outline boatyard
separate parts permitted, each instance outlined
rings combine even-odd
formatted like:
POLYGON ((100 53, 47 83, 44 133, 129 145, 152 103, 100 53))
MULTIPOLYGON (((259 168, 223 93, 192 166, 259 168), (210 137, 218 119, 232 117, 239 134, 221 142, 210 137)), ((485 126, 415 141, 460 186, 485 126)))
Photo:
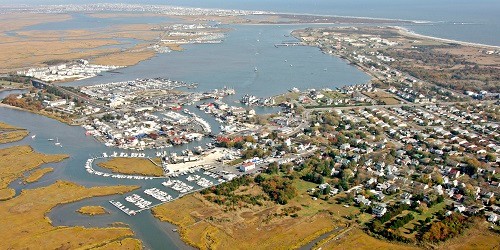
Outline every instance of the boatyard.
POLYGON ((201 190, 227 181, 237 176, 238 172, 232 173, 222 170, 209 163, 215 163, 219 160, 223 159, 225 155, 231 153, 225 150, 213 149, 206 156, 196 161, 172 164, 169 164, 169 157, 175 157, 175 153, 168 155, 164 152, 157 152, 156 156, 161 156, 164 176, 153 176, 133 175, 113 173, 97 170, 94 166, 95 162, 101 162, 108 159, 117 158, 149 159, 153 159, 144 153, 120 153, 114 152, 110 154, 104 152, 101 156, 88 158, 85 164, 86 171, 91 174, 103 177, 130 180, 143 180, 148 181, 163 180, 160 185, 144 189, 143 192, 146 196, 136 193, 128 195, 123 199, 115 199, 108 201, 114 206, 126 214, 131 216, 148 209, 179 198, 187 194, 201 190))

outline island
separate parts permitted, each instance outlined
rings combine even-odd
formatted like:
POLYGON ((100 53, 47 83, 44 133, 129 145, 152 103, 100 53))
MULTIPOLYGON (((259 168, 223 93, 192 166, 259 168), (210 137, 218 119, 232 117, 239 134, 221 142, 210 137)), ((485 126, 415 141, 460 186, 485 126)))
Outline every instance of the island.
POLYGON ((84 206, 77 210, 77 212, 82 214, 84 215, 88 215, 90 216, 107 214, 108 213, 104 207, 98 206, 84 206))
POLYGON ((21 140, 26 137, 29 133, 29 132, 24 129, 15 127, 4 123, 0 122, 0 143, 6 143, 13 142, 21 140))
POLYGON ((31 173, 28 177, 26 177, 25 181, 28 183, 32 183, 37 181, 43 177, 45 175, 49 173, 54 171, 54 169, 50 167, 46 167, 48 168, 37 169, 31 173))
POLYGON ((100 167, 111 170, 114 173, 129 174, 133 175, 154 176, 164 176, 163 170, 161 166, 161 160, 157 158, 153 159, 139 158, 132 158, 116 157, 103 162, 96 164, 100 167))

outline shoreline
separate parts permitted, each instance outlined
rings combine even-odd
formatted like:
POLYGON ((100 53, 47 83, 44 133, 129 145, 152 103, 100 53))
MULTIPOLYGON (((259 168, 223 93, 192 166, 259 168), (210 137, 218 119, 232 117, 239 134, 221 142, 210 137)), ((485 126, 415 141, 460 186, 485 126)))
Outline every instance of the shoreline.
MULTIPOLYGON (((334 15, 322 14, 304 13, 284 12, 277 12, 279 13, 267 14, 268 15, 300 15, 305 16, 326 17, 346 18, 359 19, 376 20, 380 21, 381 20, 390 21, 407 22, 416 24, 425 23, 433 23, 433 21, 422 20, 418 20, 398 19, 386 18, 376 17, 356 16, 352 16, 334 15)), ((265 14, 260 14, 263 15, 267 15, 265 14)))
POLYGON ((478 43, 462 41, 444 38, 436 37, 428 35, 421 34, 404 27, 398 26, 388 26, 396 29, 403 35, 419 38, 423 38, 428 39, 444 42, 450 43, 454 43, 466 46, 478 47, 483 48, 487 48, 500 49, 500 46, 495 45, 491 45, 478 43))
POLYGON ((34 114, 39 115, 52 119, 70 126, 80 126, 77 124, 72 124, 67 122, 62 119, 61 119, 56 118, 58 117, 48 116, 42 113, 18 107, 5 104, 0 102, 0 108, 9 108, 15 110, 27 112, 34 114))
POLYGON ((29 88, 25 87, 27 88, 6 88, 0 89, 0 93, 1 93, 5 91, 9 91, 24 90, 29 90, 29 88))

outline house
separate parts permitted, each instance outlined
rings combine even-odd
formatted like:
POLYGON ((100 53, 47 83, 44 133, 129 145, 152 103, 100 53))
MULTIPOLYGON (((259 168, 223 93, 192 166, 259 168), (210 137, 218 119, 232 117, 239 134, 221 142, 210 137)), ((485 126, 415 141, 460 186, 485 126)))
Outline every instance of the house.
POLYGON ((439 195, 443 195, 444 193, 443 189, 441 185, 437 185, 433 187, 434 191, 439 195))
POLYGON ((376 200, 382 201, 385 197, 385 195, 381 193, 378 193, 374 196, 378 199, 376 200))
POLYGON ((455 206, 455 211, 457 212, 464 213, 462 212, 466 211, 466 207, 464 205, 460 204, 460 205, 455 206))
POLYGON ((45 100, 44 99, 43 104, 47 107, 55 107, 63 105, 64 105, 68 102, 64 99, 60 99, 60 100, 51 101, 45 100))
POLYGON ((463 195, 461 194, 457 194, 459 193, 455 194, 454 193, 453 197, 455 200, 460 201, 463 197, 463 195))
POLYGON ((251 162, 246 162, 239 166, 240 171, 245 172, 247 172, 256 168, 255 163, 251 162))
POLYGON ((349 143, 345 143, 341 145, 340 148, 342 150, 346 150, 350 149, 350 144, 349 143))
POLYGON ((384 215, 387 211, 387 209, 385 205, 386 204, 381 204, 377 205, 373 207, 372 208, 372 212, 375 216, 380 217, 384 215))
POLYGON ((400 201, 401 203, 402 204, 411 205, 411 200, 409 199, 404 199, 400 201))
POLYGON ((378 183, 376 187, 376 190, 379 191, 383 191, 387 189, 388 187, 389 186, 385 183, 378 183))
POLYGON ((460 171, 456 169, 452 169, 450 170, 448 175, 452 178, 456 179, 456 178, 460 177, 460 171))
POLYGON ((368 206, 371 204, 371 201, 366 198, 362 195, 359 195, 354 199, 356 203, 361 204, 368 206))
POLYGON ((334 188, 332 188, 330 192, 330 196, 331 194, 332 196, 338 194, 339 190, 340 189, 334 188))
POLYGON ((494 222, 493 223, 497 222, 498 218, 498 215, 494 213, 491 213, 488 217, 488 219, 486 219, 490 222, 494 222))
POLYGON ((318 189, 322 190, 325 189, 330 186, 328 183, 322 183, 324 184, 320 184, 318 187, 318 189))

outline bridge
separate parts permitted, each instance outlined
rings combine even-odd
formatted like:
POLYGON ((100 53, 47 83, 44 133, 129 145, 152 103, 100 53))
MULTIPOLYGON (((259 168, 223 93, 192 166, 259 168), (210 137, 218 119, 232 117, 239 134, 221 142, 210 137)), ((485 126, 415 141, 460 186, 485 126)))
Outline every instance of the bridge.
POLYGON ((57 85, 52 83, 48 83, 37 79, 31 79, 31 82, 34 87, 40 89, 45 89, 49 87, 51 87, 55 88, 63 93, 64 93, 80 101, 90 104, 95 107, 101 108, 101 110, 106 111, 110 109, 106 106, 101 104, 90 98, 74 92, 57 85))

